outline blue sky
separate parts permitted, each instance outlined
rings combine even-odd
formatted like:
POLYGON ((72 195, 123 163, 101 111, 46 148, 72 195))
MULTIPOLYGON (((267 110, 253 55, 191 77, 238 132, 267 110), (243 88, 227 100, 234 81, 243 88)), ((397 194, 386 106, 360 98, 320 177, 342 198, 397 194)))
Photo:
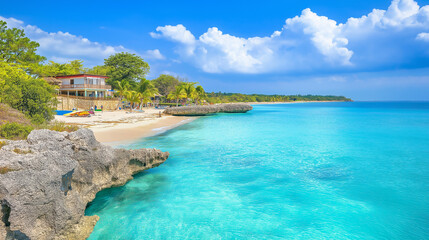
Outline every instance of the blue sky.
POLYGON ((141 55, 151 66, 150 79, 162 73, 168 73, 199 82, 209 91, 276 94, 327 94, 344 95, 357 100, 429 100, 429 5, 429 0, 383 0, 361 1, 330 0, 320 1, 313 0, 293 1, 191 1, 73 1, 73 4, 61 1, 44 1, 36 4, 32 2, 1 0, 0 19, 7 21, 9 26, 24 28, 28 36, 41 44, 39 52, 52 60, 62 62, 75 59, 83 59, 88 66, 103 64, 103 59, 116 52, 127 51, 141 55))

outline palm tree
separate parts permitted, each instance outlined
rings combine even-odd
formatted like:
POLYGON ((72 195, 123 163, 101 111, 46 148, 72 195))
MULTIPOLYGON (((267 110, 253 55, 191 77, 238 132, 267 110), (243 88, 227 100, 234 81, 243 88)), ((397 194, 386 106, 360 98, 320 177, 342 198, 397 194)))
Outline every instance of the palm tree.
POLYGON ((171 100, 176 100, 176 107, 178 107, 179 98, 180 99, 181 99, 185 97, 184 90, 182 87, 182 85, 177 85, 174 90, 166 97, 171 100))
POLYGON ((207 97, 205 92, 202 86, 197 86, 195 90, 195 98, 197 103, 200 103, 201 100, 207 97))
POLYGON ((155 96, 158 92, 156 88, 154 86, 151 80, 142 79, 140 82, 140 83, 137 90, 140 94, 140 109, 142 109, 143 104, 146 103, 151 102, 151 98, 155 96))
POLYGON ((118 110, 125 94, 128 90, 130 86, 128 82, 124 80, 120 81, 116 81, 116 82, 118 86, 117 92, 119 93, 119 100, 118 104, 116 108, 116 110, 118 110))
POLYGON ((182 86, 184 93, 184 98, 186 98, 186 100, 185 102, 189 99, 193 100, 195 96, 195 89, 194 85, 197 83, 189 82, 185 82, 180 85, 182 86))
POLYGON ((141 97, 141 93, 134 91, 126 91, 125 94, 126 98, 130 103, 130 112, 132 112, 134 104, 134 103, 139 102, 139 101, 141 97))

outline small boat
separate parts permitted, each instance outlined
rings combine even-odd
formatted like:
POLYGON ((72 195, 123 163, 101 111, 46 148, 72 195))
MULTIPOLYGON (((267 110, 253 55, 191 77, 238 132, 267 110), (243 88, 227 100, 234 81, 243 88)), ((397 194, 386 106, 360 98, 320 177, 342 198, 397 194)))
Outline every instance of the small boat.
POLYGON ((74 111, 76 112, 67 113, 69 114, 64 114, 64 116, 71 117, 90 117, 90 112, 88 111, 74 111))

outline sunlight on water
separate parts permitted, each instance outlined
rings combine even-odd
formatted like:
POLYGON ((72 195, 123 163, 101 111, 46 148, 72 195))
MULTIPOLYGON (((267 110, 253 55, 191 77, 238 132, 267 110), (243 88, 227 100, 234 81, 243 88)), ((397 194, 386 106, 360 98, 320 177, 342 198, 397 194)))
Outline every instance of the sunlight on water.
POLYGON ((429 239, 429 103, 309 103, 307 104, 267 105, 255 106, 254 110, 246 114, 222 114, 202 118, 161 135, 141 140, 125 147, 130 148, 155 147, 171 153, 170 158, 163 165, 140 174, 123 187, 101 191, 87 209, 86 215, 99 215, 100 219, 89 239, 360 239, 429 239))

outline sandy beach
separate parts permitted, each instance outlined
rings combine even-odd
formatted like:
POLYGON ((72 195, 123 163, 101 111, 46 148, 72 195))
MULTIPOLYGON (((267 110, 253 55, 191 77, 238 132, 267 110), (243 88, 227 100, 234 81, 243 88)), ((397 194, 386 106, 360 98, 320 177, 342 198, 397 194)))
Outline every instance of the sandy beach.
POLYGON ((196 117, 183 117, 171 116, 162 114, 163 110, 148 108, 141 112, 115 111, 96 112, 96 114, 91 117, 82 117, 84 118, 75 117, 55 116, 56 120, 65 122, 65 123, 91 129, 94 133, 97 140, 110 145, 115 145, 139 139, 145 137, 153 136, 187 123, 193 121, 196 117))

